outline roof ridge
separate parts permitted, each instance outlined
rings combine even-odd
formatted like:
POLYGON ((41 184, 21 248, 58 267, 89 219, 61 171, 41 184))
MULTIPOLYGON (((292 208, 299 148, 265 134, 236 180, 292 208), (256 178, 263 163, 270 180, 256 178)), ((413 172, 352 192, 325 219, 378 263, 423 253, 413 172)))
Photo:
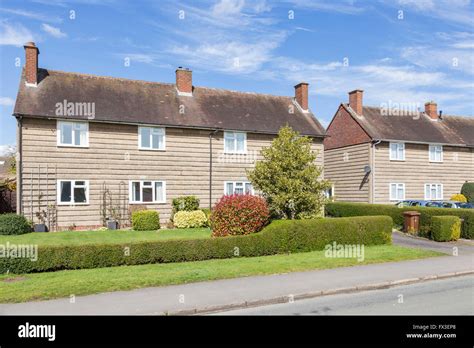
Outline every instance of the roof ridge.
MULTIPOLYGON (((170 86, 175 86, 175 83, 163 82, 152 81, 132 79, 110 76, 91 74, 75 72, 69 72, 60 70, 56 70, 41 68, 43 70, 49 72, 62 74, 69 75, 73 75, 85 77, 104 79, 109 79, 122 81, 129 82, 149 84, 165 85, 170 86)), ((194 88, 211 90, 228 92, 245 94, 249 94, 265 96, 277 98, 281 98, 290 99, 294 97, 290 96, 283 96, 265 93, 232 90, 230 89, 220 88, 201 86, 193 86, 194 88)))

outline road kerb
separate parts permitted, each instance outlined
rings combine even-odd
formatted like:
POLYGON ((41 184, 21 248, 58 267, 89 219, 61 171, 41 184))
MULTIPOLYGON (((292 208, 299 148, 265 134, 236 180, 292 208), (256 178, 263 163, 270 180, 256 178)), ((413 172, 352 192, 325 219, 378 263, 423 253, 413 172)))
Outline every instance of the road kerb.
POLYGON ((385 289, 398 286, 422 282, 439 279, 443 279, 474 274, 474 270, 469 270, 467 271, 453 272, 437 275, 432 275, 415 278, 409 278, 393 281, 354 286, 342 288, 338 288, 320 291, 274 297, 274 298, 254 300, 244 302, 190 309, 174 311, 164 312, 163 315, 193 315, 208 314, 237 309, 241 309, 289 302, 291 297, 294 301, 298 300, 307 299, 330 295, 351 293, 365 291, 385 289))

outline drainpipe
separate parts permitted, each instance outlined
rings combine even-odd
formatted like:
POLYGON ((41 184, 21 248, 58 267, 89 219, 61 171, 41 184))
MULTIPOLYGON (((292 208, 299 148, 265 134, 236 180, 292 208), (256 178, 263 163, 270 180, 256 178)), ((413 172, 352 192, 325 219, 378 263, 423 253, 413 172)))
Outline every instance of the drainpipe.
POLYGON ((23 211, 22 206, 22 116, 17 116, 17 143, 16 166, 16 210, 17 214, 22 214, 23 211))
POLYGON ((212 208, 212 178, 213 160, 212 143, 213 135, 215 135, 218 131, 217 129, 210 133, 209 134, 209 210, 213 209, 212 208))
POLYGON ((375 202, 375 156, 376 146, 381 143, 381 140, 376 140, 372 142, 371 147, 372 145, 371 158, 372 179, 371 182, 371 196, 370 203, 374 204, 375 202))

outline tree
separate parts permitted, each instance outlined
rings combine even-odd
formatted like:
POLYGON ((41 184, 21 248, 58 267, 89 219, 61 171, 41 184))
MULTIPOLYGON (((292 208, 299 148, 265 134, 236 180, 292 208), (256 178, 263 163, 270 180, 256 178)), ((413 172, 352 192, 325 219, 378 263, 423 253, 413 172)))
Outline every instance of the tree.
POLYGON ((255 168, 246 172, 254 188, 261 192, 266 199, 273 216, 285 219, 300 219, 320 216, 326 199, 323 191, 330 187, 329 182, 321 179, 322 167, 315 164, 318 153, 311 149, 312 139, 302 136, 287 125, 281 128, 277 137, 273 141, 270 147, 263 148, 261 152, 264 159, 257 162, 255 168))

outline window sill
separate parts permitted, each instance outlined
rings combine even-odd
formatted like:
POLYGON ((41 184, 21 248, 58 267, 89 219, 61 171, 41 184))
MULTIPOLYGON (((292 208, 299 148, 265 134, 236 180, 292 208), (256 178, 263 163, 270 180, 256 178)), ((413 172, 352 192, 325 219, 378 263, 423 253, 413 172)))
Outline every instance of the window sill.
POLYGON ((443 161, 434 161, 430 160, 429 163, 443 163, 443 161))
POLYGON ((404 162, 407 160, 403 159, 390 159, 391 162, 404 162))
POLYGON ((57 144, 57 147, 66 148, 89 148, 89 145, 80 146, 78 145, 67 145, 57 144))
POLYGON ((75 203, 67 202, 69 203, 65 202, 58 202, 57 205, 60 206, 85 206, 89 205, 88 201, 87 203, 75 203))
POLYGON ((224 154, 235 155, 237 154, 242 155, 246 155, 248 154, 247 150, 246 152, 228 152, 224 151, 224 154))
POLYGON ((165 149, 159 149, 143 148, 138 148, 139 151, 151 151, 160 152, 164 152, 167 150, 165 149))
POLYGON ((160 201, 156 202, 129 202, 130 205, 146 205, 161 204, 165 204, 168 202, 164 201, 160 201))

